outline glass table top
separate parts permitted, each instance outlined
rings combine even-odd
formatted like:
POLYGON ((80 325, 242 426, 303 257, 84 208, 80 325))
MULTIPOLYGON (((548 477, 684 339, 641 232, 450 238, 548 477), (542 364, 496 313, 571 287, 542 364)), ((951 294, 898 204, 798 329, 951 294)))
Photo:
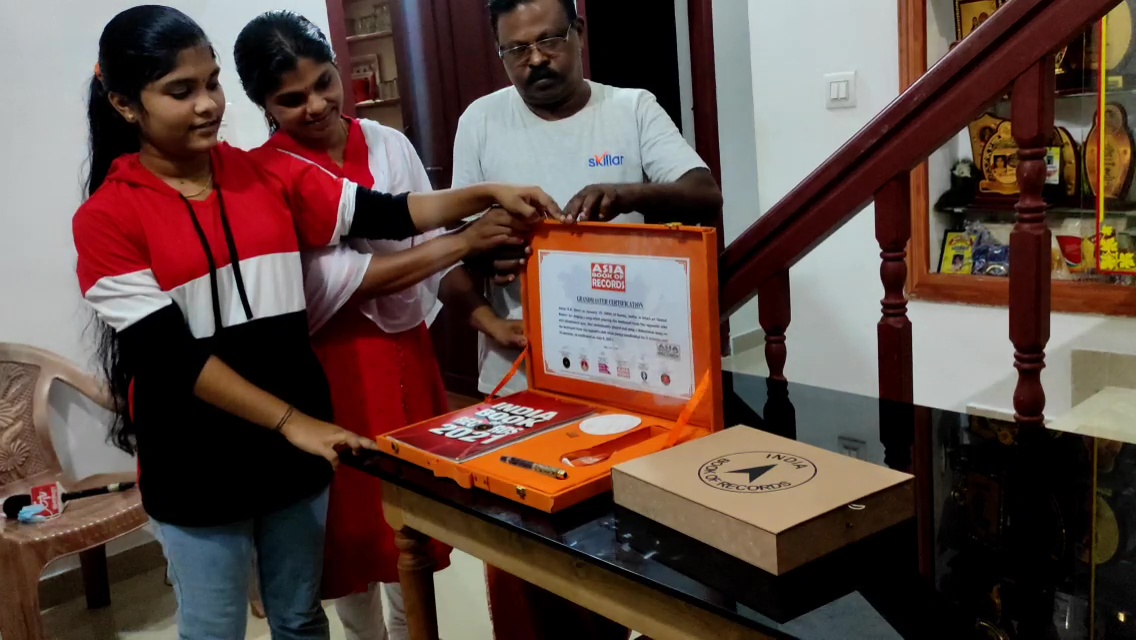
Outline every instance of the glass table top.
POLYGON ((1014 424, 746 375, 724 373, 726 424, 743 424, 915 475, 916 517, 781 576, 773 576, 702 543, 618 507, 605 496, 552 516, 481 491, 465 490, 422 469, 385 456, 354 463, 370 473, 774 637, 846 640, 904 638, 1087 639, 1136 637, 1136 447, 1055 432, 1019 433, 1014 424))

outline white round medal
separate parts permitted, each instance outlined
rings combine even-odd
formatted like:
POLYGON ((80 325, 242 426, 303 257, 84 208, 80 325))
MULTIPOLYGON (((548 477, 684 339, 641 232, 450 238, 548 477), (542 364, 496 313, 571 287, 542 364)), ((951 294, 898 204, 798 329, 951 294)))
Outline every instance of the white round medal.
POLYGON ((620 434, 631 430, 639 426, 642 422, 640 418, 629 415, 615 414, 617 415, 605 415, 589 418, 580 423, 580 430, 588 435, 603 436, 620 434))

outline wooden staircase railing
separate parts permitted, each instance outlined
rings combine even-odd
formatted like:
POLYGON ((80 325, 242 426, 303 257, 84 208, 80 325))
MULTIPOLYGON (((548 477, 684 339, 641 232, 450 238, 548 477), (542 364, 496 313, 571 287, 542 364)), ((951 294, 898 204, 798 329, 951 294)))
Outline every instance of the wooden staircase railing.
POLYGON ((757 295, 760 324, 766 335, 766 358, 772 382, 785 382, 786 334, 791 318, 789 269, 871 202, 875 201, 876 235, 881 251, 882 312, 878 330, 880 400, 909 403, 913 402, 912 329, 907 315, 906 278, 906 248, 911 236, 911 171, 964 128, 977 114, 1011 89, 1013 132, 1019 147, 1018 181, 1021 192, 1010 250, 1010 332, 1019 379, 1013 401, 1019 425, 1041 426, 1046 401, 1040 378, 1049 336, 1050 294, 1050 239, 1042 193, 1046 175, 1045 146, 1054 127, 1055 53, 1117 6, 1121 0, 1010 0, 748 229, 723 252, 720 269, 722 318, 727 317, 757 295))
POLYGON ((1121 2, 1117 0, 1010 0, 732 243, 722 255, 720 305, 724 319, 756 295, 769 372, 766 416, 790 415, 785 368, 788 353, 786 339, 791 317, 789 268, 874 200, 884 294, 877 331, 881 438, 892 441, 893 464, 914 472, 919 571, 930 580, 935 567, 931 432, 928 413, 913 408, 912 326, 907 314, 906 249, 911 237, 911 171, 960 131, 985 108, 1011 89, 1013 133, 1019 146, 1018 179, 1020 194, 1010 250, 1010 336, 1019 377, 1013 400, 1018 425, 1037 427, 1044 422, 1045 396, 1040 377, 1050 333, 1050 237, 1042 194, 1046 174, 1045 147, 1055 124, 1055 53, 1121 2), (911 447, 893 446, 905 440, 911 447))

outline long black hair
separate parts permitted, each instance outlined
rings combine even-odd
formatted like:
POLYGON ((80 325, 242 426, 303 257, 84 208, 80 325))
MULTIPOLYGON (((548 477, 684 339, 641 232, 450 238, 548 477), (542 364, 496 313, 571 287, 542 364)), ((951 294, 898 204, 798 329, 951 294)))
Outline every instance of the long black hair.
MULTIPOLYGON (((252 102, 265 110, 268 97, 279 89, 284 75, 296 69, 300 59, 306 58, 319 64, 328 63, 335 64, 334 52, 327 38, 317 26, 303 16, 291 11, 278 10, 265 13, 255 18, 244 27, 238 36, 234 49, 236 68, 245 92, 252 102)), ((274 132, 278 127, 269 115, 268 120, 270 129, 274 132)))
MULTIPOLYGON (((89 129, 89 171, 86 181, 87 196, 93 195, 104 182, 114 161, 120 157, 141 150, 141 137, 137 126, 126 121, 109 101, 112 93, 140 106, 142 89, 175 69, 179 53, 187 49, 209 43, 204 31, 188 16, 173 8, 157 5, 144 5, 125 10, 114 17, 105 27, 100 38, 97 66, 91 81, 88 111, 89 129)), ((131 454, 135 453, 135 428, 129 414, 128 395, 132 375, 129 365, 121 360, 117 332, 97 319, 95 325, 98 337, 97 355, 116 409, 116 415, 110 429, 109 439, 115 446, 131 454)))

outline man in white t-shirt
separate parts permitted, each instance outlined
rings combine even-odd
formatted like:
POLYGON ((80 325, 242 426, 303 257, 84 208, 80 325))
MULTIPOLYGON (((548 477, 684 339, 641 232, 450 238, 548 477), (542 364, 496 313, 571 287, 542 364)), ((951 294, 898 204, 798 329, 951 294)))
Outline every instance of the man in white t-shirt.
MULTIPOLYGON (((561 205, 565 213, 581 219, 633 223, 659 223, 714 224, 722 205, 721 191, 706 166, 649 91, 617 88, 583 79, 582 52, 585 25, 575 12, 574 0, 490 0, 489 7, 502 62, 513 85, 473 102, 460 119, 455 139, 453 184, 454 188, 488 181, 539 185, 561 205)), ((481 339, 479 391, 490 394, 507 373, 520 352, 481 339)), ((514 281, 506 286, 492 285, 488 298, 501 318, 521 319, 520 285, 514 281)), ((506 393, 524 390, 528 385, 522 371, 505 388, 506 393)))
MULTIPOLYGON (((491 181, 539 185, 561 205, 565 213, 582 220, 661 223, 714 224, 722 205, 721 191, 708 169, 649 91, 604 86, 583 79, 582 52, 585 25, 578 17, 573 0, 489 0, 489 13, 504 67, 513 85, 473 102, 460 119, 455 141, 453 187, 491 181)), ((575 637, 602 640, 627 637, 627 630, 493 568, 487 575, 496 640, 529 640, 558 637, 575 637)), ((489 394, 504 377, 521 352, 482 340, 479 389, 489 394)), ((520 288, 515 281, 501 287, 499 277, 487 296, 498 315, 513 321, 521 318, 520 288)), ((522 373, 513 379, 505 391, 512 392, 528 388, 522 373)), ((497 262, 496 269, 506 271, 517 266, 497 262)))

